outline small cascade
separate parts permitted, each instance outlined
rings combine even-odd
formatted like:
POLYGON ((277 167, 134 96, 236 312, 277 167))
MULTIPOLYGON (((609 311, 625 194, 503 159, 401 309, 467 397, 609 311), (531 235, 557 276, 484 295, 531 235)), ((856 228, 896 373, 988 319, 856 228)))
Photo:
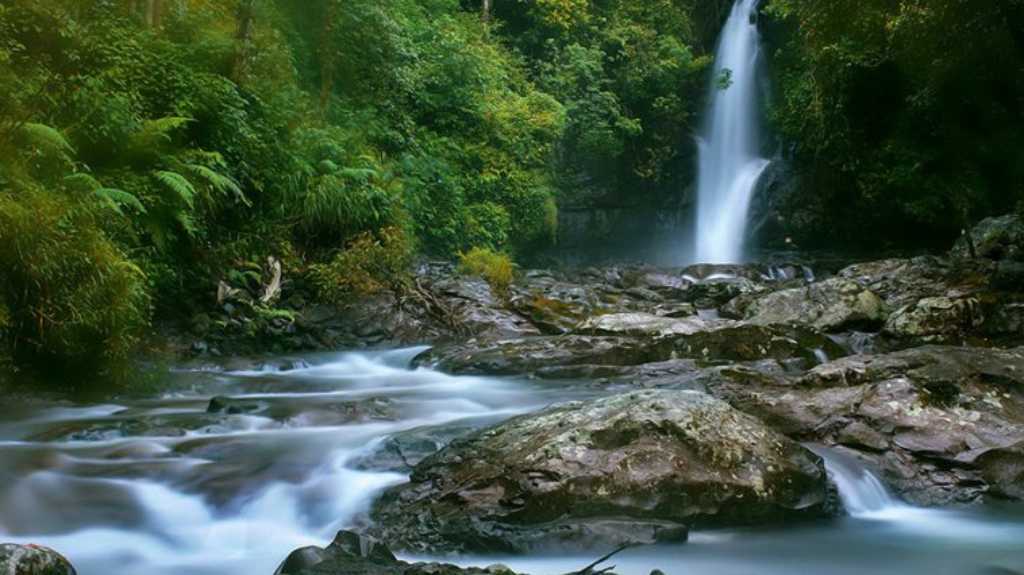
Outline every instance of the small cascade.
POLYGON ((890 494, 880 479, 853 457, 834 450, 819 446, 807 446, 824 460, 828 474, 835 485, 845 509, 850 516, 861 518, 876 518, 888 511, 907 508, 904 504, 890 494))

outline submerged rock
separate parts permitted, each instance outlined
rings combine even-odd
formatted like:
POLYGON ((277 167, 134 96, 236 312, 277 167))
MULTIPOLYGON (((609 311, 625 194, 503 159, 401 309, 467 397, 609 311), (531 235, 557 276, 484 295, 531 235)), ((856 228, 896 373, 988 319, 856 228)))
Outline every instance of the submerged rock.
POLYGON ((374 507, 372 533, 402 549, 423 552, 523 552, 536 549, 600 547, 634 542, 683 541, 690 526, 744 525, 826 514, 827 486, 821 461, 809 451, 721 401, 694 391, 639 391, 583 402, 567 403, 519 417, 454 442, 415 466, 410 483, 389 490, 374 507))
POLYGON ((52 549, 36 545, 0 544, 0 574, 7 575, 76 575, 76 571, 67 559, 52 549))

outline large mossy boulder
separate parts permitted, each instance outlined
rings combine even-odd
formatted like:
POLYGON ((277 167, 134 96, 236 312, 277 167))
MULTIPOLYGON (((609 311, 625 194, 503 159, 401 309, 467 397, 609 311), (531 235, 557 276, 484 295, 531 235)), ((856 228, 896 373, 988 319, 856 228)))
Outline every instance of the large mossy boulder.
POLYGON ((745 525, 824 515, 828 512, 827 481, 820 459, 798 444, 717 399, 695 391, 641 391, 554 406, 537 413, 525 415, 458 440, 415 466, 410 483, 389 490, 374 507, 372 533, 400 549, 416 552, 516 552, 560 548, 591 548, 635 542, 683 541, 690 527, 745 525))

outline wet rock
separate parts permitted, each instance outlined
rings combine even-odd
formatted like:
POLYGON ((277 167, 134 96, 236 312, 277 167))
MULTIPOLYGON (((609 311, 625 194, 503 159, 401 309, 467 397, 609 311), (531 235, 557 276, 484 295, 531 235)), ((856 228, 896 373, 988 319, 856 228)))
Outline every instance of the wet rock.
POLYGON ((1024 455, 1019 448, 1024 437, 1024 348, 1009 350, 939 346, 926 346, 883 355, 848 357, 816 367, 792 383, 756 386, 719 380, 708 386, 710 392, 797 439, 849 447, 882 471, 886 480, 904 497, 919 504, 938 505, 976 501, 988 497, 1019 500, 1024 495, 1019 488, 1024 455))
POLYGON ((976 298, 929 297, 920 300, 914 304, 905 306, 894 312, 889 318, 884 328, 885 334, 898 339, 940 343, 945 342, 958 341, 981 326, 984 322, 981 304, 976 298))
POLYGON ((399 432, 386 437, 374 451, 350 463, 354 468, 381 471, 408 473, 424 458, 435 453, 450 443, 454 439, 468 435, 482 426, 461 422, 439 426, 423 427, 399 432))
POLYGON ((224 396, 218 396, 211 398, 207 408, 207 413, 217 413, 234 414, 253 413, 266 409, 266 404, 258 401, 246 399, 237 399, 224 396))
POLYGON ((809 326, 822 331, 837 331, 849 329, 869 329, 879 327, 884 323, 886 315, 885 304, 876 294, 854 282, 843 278, 831 278, 804 288, 787 289, 768 294, 754 301, 742 311, 751 323, 766 325, 777 324, 793 324, 809 326))
POLYGON ((824 350, 832 357, 841 357, 845 352, 836 344, 815 331, 793 326, 759 326, 740 322, 691 318, 677 319, 630 313, 600 316, 583 324, 580 329, 583 333, 489 342, 475 341, 435 347, 414 360, 417 365, 432 365, 448 372, 501 375, 526 374, 568 366, 633 366, 647 363, 689 358, 712 362, 799 358, 814 362, 814 350, 824 350))
POLYGON ((76 571, 67 559, 52 549, 36 545, 0 544, 0 574, 9 575, 75 575, 76 571))
POLYGON ((577 334, 600 336, 617 336, 650 337, 654 338, 678 335, 690 335, 709 329, 710 323, 695 317, 683 318, 673 318, 644 313, 636 312, 601 315, 587 320, 574 330, 577 334))
POLYGON ((734 277, 730 276, 720 277, 713 276, 692 285, 686 291, 685 299, 701 309, 713 309, 718 308, 736 297, 746 294, 768 291, 764 287, 752 280, 742 277, 734 277))
POLYGON ((519 417, 459 440, 415 466, 410 483, 389 490, 374 508, 372 532, 401 549, 424 552, 516 552, 552 548, 587 548, 626 543, 684 539, 688 527, 753 524, 826 514, 826 479, 820 460, 804 448, 725 404, 702 393, 689 391, 639 391, 583 402, 567 403, 519 417))
POLYGON ((311 546, 294 550, 277 569, 274 575, 515 575, 507 567, 496 565, 485 569, 475 568, 462 568, 454 565, 438 563, 409 563, 398 560, 385 544, 373 538, 346 531, 340 531, 330 545, 325 548, 311 546))
POLYGON ((1019 216, 1011 214, 998 217, 987 218, 976 225, 969 233, 975 249, 975 254, 971 253, 968 238, 964 237, 958 240, 951 252, 952 257, 963 258, 975 257, 993 260, 1011 260, 1024 261, 1024 223, 1019 216))
POLYGON ((915 304, 921 299, 936 297, 968 297, 988 289, 992 264, 979 261, 965 261, 955 262, 931 256, 922 256, 911 259, 891 259, 855 264, 841 270, 836 276, 853 281, 881 297, 890 309, 896 309, 915 304))

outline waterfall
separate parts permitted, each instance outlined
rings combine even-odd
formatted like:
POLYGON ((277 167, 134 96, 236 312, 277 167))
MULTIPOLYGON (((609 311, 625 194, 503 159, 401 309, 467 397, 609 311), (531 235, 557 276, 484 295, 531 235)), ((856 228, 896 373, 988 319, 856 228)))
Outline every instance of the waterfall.
POLYGON ((807 446, 823 459, 831 480, 835 485, 844 507, 848 514, 854 517, 882 517, 887 512, 906 508, 905 504, 894 498, 887 490, 882 481, 855 459, 838 451, 818 446, 807 446))
POLYGON ((737 0, 725 25, 719 41, 710 96, 710 106, 706 129, 706 138, 698 142, 699 147, 696 260, 702 263, 738 263, 741 259, 748 211, 756 184, 769 162, 759 156, 756 73, 759 54, 758 32, 753 19, 758 0, 737 0))

